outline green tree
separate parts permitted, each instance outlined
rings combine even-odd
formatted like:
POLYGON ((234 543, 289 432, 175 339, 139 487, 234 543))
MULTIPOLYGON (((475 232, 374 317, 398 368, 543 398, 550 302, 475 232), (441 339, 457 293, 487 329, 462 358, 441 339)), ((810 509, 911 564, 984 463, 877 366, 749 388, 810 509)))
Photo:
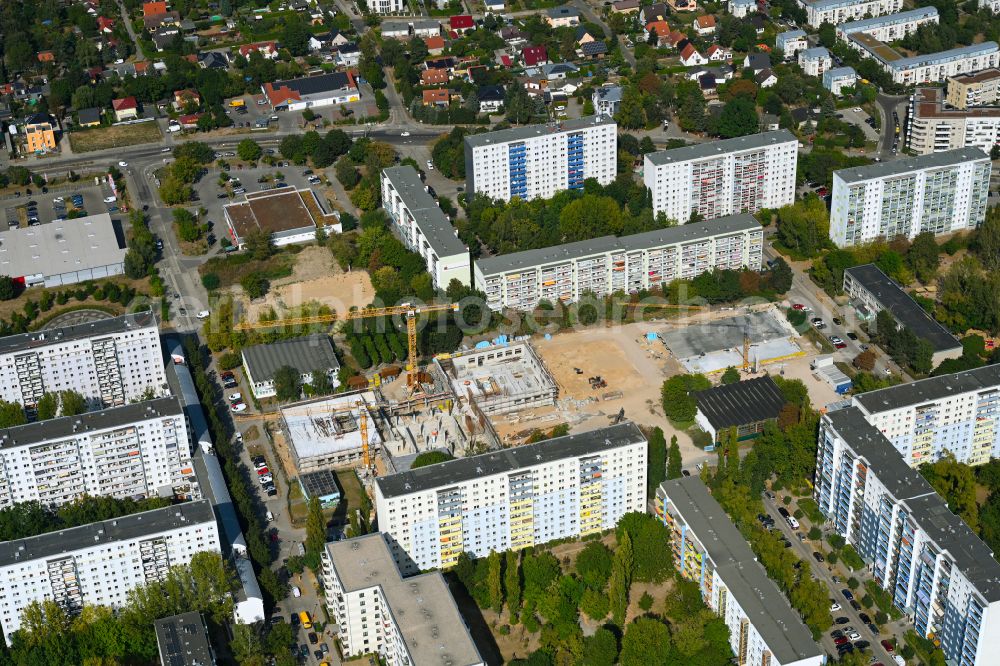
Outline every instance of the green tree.
POLYGON ((611 572, 612 566, 612 553, 601 541, 592 541, 586 545, 577 557, 575 564, 577 573, 585 584, 596 590, 603 590, 611 572))
POLYGON ((409 469, 415 469, 421 467, 444 462, 455 459, 452 455, 443 451, 426 451, 417 455, 409 469))
POLYGON ((279 401, 288 401, 297 400, 301 394, 301 373, 296 369, 290 366, 286 365, 277 369, 274 374, 273 381, 275 389, 276 397, 279 401))
POLYGON ((933 280, 940 264, 940 250, 936 242, 933 232, 922 232, 915 237, 906 254, 905 260, 909 267, 921 282, 927 283, 933 280))
POLYGON ((317 555, 321 554, 327 541, 326 521, 323 515, 320 503, 319 498, 314 496, 309 499, 306 521, 306 538, 305 545, 307 553, 317 555))
POLYGON ((721 377, 721 383, 724 385, 734 384, 740 381, 740 372, 734 367, 730 366, 725 371, 721 377))
POLYGON ((263 151, 260 145, 255 141, 251 139, 242 139, 237 146, 237 155, 241 160, 249 162, 255 162, 261 158, 263 151))
POLYGON ((600 621, 607 617, 610 608, 608 596, 604 592, 588 587, 583 592, 580 602, 580 610, 588 617, 595 621, 600 621))
POLYGON ((701 374, 689 374, 687 375, 676 375, 665 381, 661 391, 662 405, 666 415, 674 424, 683 424, 694 420, 697 406, 695 399, 691 393, 696 391, 705 390, 711 387, 711 383, 701 374))
POLYGON ((647 497, 653 497, 657 488, 667 477, 666 467, 667 463, 667 455, 665 437, 661 428, 656 427, 649 436, 647 446, 648 452, 647 461, 647 497))
POLYGON ((500 613, 503 605, 503 588, 502 561, 500 553, 494 550, 490 552, 487 558, 487 563, 486 586, 491 608, 497 613, 500 613))
POLYGON ((622 640, 622 648, 619 660, 620 666, 674 666, 675 662, 668 626, 655 618, 639 617, 626 628, 622 640))
POLYGON ((994 272, 1000 270, 1000 207, 989 208, 984 222, 980 227, 976 236, 975 247, 976 253, 986 270, 994 272))
POLYGON ((45 393, 38 401, 36 405, 37 420, 42 421, 54 418, 58 411, 59 402, 57 393, 45 393))
POLYGON ((755 102, 742 96, 733 98, 725 104, 719 117, 718 132, 723 138, 732 138, 757 133, 760 129, 759 118, 756 111, 755 102))
POLYGON ((672 435, 670 445, 668 450, 667 467, 667 479, 674 479, 682 477, 682 458, 676 435, 672 435))
POLYGON ((63 416, 73 416, 85 413, 87 410, 87 403, 85 398, 78 392, 71 390, 65 390, 60 393, 60 405, 61 403, 60 414, 63 416))
POLYGON ((616 663, 618 656, 618 642, 616 636, 608 629, 601 627, 591 636, 585 639, 583 653, 579 662, 581 666, 612 666, 616 663))
POLYGON ((270 285, 265 275, 259 271, 254 271, 243 276, 240 281, 240 284, 248 298, 253 299, 261 298, 267 294, 270 285))
POLYGON ((974 532, 979 528, 979 509, 976 499, 976 483, 975 474, 972 467, 958 462, 950 451, 946 451, 944 455, 936 462, 923 465, 918 469, 928 482, 946 501, 950 509, 963 519, 974 532))
POLYGON ((260 261, 266 260, 274 254, 275 248, 270 234, 264 231, 259 230, 255 230, 248 233, 243 239, 247 251, 253 259, 260 261))
POLYGON ((620 542, 627 533, 629 537, 629 559, 633 562, 629 579, 644 582, 661 582, 669 576, 672 570, 672 563, 669 554, 669 535, 666 527, 653 516, 639 512, 631 512, 620 518, 615 530, 620 542))
POLYGON ((618 547, 613 558, 611 574, 609 582, 609 600, 613 621, 619 627, 624 626, 628 601, 628 595, 631 584, 634 566, 631 537, 626 531, 619 540, 618 547))
POLYGON ((512 550, 508 550, 505 555, 504 578, 504 590, 509 612, 512 617, 519 612, 521 603, 521 583, 519 555, 517 551, 512 550))
POLYGON ((0 275, 0 301, 7 301, 16 298, 18 294, 18 285, 10 276, 4 275, 0 275))

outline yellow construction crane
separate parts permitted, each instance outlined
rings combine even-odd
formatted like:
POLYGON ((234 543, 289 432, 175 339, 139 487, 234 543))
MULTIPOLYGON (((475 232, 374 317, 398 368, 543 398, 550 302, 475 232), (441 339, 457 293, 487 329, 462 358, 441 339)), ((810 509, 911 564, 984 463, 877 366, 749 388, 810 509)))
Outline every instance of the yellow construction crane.
POLYGON ((323 315, 253 322, 241 322, 235 326, 233 330, 247 330, 328 323, 332 323, 339 320, 353 320, 387 316, 401 315, 406 318, 408 347, 407 372, 407 385, 412 389, 417 383, 417 341, 416 320, 419 315, 426 312, 457 311, 459 306, 453 303, 422 305, 413 305, 405 303, 401 305, 382 308, 367 308, 349 311, 341 315, 334 313, 323 315))

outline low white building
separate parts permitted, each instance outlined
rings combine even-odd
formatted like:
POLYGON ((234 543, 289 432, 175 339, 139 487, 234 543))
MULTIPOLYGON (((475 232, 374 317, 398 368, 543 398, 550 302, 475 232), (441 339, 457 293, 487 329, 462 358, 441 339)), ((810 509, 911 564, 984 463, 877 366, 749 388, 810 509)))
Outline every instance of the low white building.
POLYGON ((802 50, 797 53, 797 62, 805 74, 811 76, 819 77, 832 67, 832 58, 830 52, 824 47, 819 46, 802 50))
POLYGON ((376 654, 389 666, 486 666, 440 571, 403 578, 381 532, 351 539, 327 543, 322 556, 322 574, 327 608, 339 631, 338 635, 345 657, 376 654))
POLYGON ((283 367, 291 367, 298 372, 301 385, 312 383, 313 372, 318 372, 326 374, 333 388, 339 387, 338 373, 340 366, 330 338, 323 334, 313 334, 306 336, 246 347, 241 352, 246 379, 255 397, 259 399, 272 397, 276 395, 274 378, 277 371, 283 367))
POLYGON ((744 18, 748 15, 757 11, 757 4, 756 0, 728 0, 729 4, 729 11, 735 18, 744 18))
POLYGON ((851 88, 856 85, 858 78, 856 71, 851 67, 837 67, 828 70, 823 73, 823 86, 836 96, 840 96, 844 88, 851 88))
POLYGON ((360 101, 361 97, 353 72, 346 71, 265 83, 262 90, 273 110, 301 111, 306 109, 340 105, 360 101))
POLYGON ((600 115, 611 117, 617 114, 621 103, 623 91, 622 86, 612 85, 607 85, 595 89, 591 99, 596 113, 600 115))
POLYGON ((405 0, 367 0, 366 4, 369 10, 376 14, 398 14, 403 12, 406 5, 405 0))
POLYGON ((245 248, 247 236, 257 232, 268 233, 275 247, 308 242, 315 240, 317 227, 322 225, 327 233, 340 233, 342 229, 338 213, 328 212, 312 189, 298 189, 294 187, 284 187, 276 189, 247 193, 243 200, 225 205, 223 211, 229 235, 234 247, 245 248))
POLYGON ((453 279, 467 286, 471 284, 471 261, 468 248, 457 236, 457 231, 428 192, 413 166, 398 166, 383 169, 381 181, 383 206, 405 244, 422 258, 436 288, 445 290, 453 279))
POLYGON ((220 553, 220 541, 215 514, 208 500, 199 500, 23 539, 0 543, 0 587, 4 592, 0 597, 0 625, 9 646, 13 635, 21 626, 21 613, 30 603, 53 600, 71 614, 78 613, 85 606, 99 605, 117 609, 126 605, 129 593, 134 587, 164 580, 172 566, 188 564, 196 553, 204 551, 220 553))

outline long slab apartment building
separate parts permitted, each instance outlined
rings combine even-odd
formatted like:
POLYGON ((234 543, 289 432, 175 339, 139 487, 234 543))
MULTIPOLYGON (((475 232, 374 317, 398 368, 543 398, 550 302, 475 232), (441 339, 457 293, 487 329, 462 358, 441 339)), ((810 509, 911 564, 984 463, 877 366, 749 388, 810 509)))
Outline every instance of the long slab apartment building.
POLYGON ((651 193, 654 213, 664 213, 668 219, 684 225, 694 212, 707 219, 742 213, 754 213, 763 208, 775 209, 794 203, 798 141, 788 130, 779 130, 646 154, 644 161, 644 183, 651 193))
POLYGON ((823 23, 829 23, 835 25, 850 21, 862 19, 868 16, 877 16, 899 12, 903 7, 903 0, 798 0, 799 6, 806 11, 807 23, 816 29, 823 23))
POLYGON ((964 148, 955 150, 834 171, 830 223, 830 238, 839 247, 849 247, 878 239, 913 238, 924 231, 939 235, 978 227, 985 218, 991 169, 990 157, 978 148, 964 148))
POLYGON ((68 417, 63 417, 0 430, 0 509, 16 503, 38 501, 45 505, 61 505, 85 495, 135 499, 153 497, 187 499, 200 497, 199 487, 193 471, 190 445, 183 411, 176 397, 159 399, 68 417))
POLYGON ((656 491, 655 514, 667 527, 675 566, 683 577, 698 584, 703 600, 707 606, 724 620, 729 630, 729 641, 737 662, 745 666, 821 666, 826 658, 824 651, 815 643, 809 630, 761 565, 741 534, 698 477, 686 477, 662 483, 656 491))
POLYGON ((457 237, 457 233, 434 199, 426 190, 413 166, 400 166, 383 169, 381 182, 383 206, 406 245, 421 256, 436 288, 444 290, 454 278, 468 287, 471 283, 470 251, 457 237))
POLYGON ((959 666, 990 666, 996 663, 996 638, 1000 633, 1000 566, 990 550, 948 506, 916 470, 910 468, 889 439, 855 406, 824 414, 820 425, 814 497, 835 528, 865 559, 876 583, 890 595, 895 606, 903 611, 919 635, 938 641, 949 663, 959 666))
POLYGON ((121 406, 142 396, 150 389, 161 396, 167 387, 157 323, 151 311, 49 330, 8 336, 0 338, 0 399, 19 403, 28 408, 33 408, 44 393, 71 390, 79 392, 93 406, 121 406))
POLYGON ((188 564, 195 553, 202 551, 220 552, 220 544, 217 521, 209 500, 199 500, 23 539, 0 543, 0 624, 9 646, 13 633, 21 627, 21 613, 30 603, 53 599, 69 613, 78 612, 83 606, 98 605, 120 608, 127 603, 128 593, 135 587, 165 579, 170 567, 188 564))
POLYGON ((613 118, 599 115, 540 125, 519 127, 466 136, 464 142, 468 194, 482 194, 494 200, 508 201, 515 197, 526 200, 551 197, 559 191, 582 189, 586 179, 593 178, 603 185, 609 185, 617 175, 617 125, 613 118))
POLYGON ((380 529, 388 539, 392 555, 404 576, 422 570, 453 567, 462 551, 482 557, 494 551, 516 550, 562 538, 578 537, 614 527, 624 514, 645 509, 647 442, 636 424, 627 422, 593 431, 562 437, 535 444, 450 461, 376 479, 375 498, 380 529))
POLYGON ((742 214, 622 237, 608 236, 556 246, 478 259, 475 263, 475 287, 486 294, 487 304, 495 311, 505 308, 530 311, 543 299, 553 303, 578 301, 586 291, 600 297, 616 292, 632 293, 657 287, 678 278, 689 279, 712 269, 761 269, 763 232, 759 223, 750 215, 742 214))

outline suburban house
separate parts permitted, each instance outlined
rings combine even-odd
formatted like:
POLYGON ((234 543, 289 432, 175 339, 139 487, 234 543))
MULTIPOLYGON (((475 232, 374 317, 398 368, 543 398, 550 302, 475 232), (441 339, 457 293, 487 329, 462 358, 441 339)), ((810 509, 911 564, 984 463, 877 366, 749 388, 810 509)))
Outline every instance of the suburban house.
POLYGON ((432 106, 447 107, 450 103, 450 91, 446 88, 440 88, 436 89, 431 89, 422 91, 422 100, 423 106, 432 106))
POLYGON ((88 107, 90 108, 80 109, 77 113, 77 125, 81 127, 95 127, 100 125, 102 121, 102 113, 100 108, 96 107, 88 107))
POLYGON ((639 16, 641 22, 645 25, 658 20, 664 20, 668 15, 668 10, 665 4, 661 3, 654 3, 641 9, 639 16))
POLYGON ((773 86, 778 82, 778 78, 770 68, 767 68, 757 73, 754 78, 758 86, 762 88, 769 88, 773 86))
POLYGON ((580 16, 577 9, 567 6, 546 9, 544 19, 551 28, 570 27, 578 25, 580 21, 580 16))
POLYGON ((619 13, 630 14, 639 12, 641 5, 640 0, 618 0, 612 4, 611 13, 619 13))
POLYGON ((444 39, 439 35, 431 37, 423 38, 429 55, 436 56, 440 55, 444 52, 445 44, 444 39))
POLYGON ((182 89, 174 92, 173 108, 180 112, 190 105, 196 108, 200 106, 201 100, 200 94, 196 91, 191 89, 182 89))
POLYGON ((647 41, 651 35, 655 35, 657 44, 659 46, 667 46, 667 40, 671 32, 669 24, 664 20, 657 20, 646 24, 645 29, 647 36, 647 41))
POLYGON ((686 66, 694 66, 706 64, 708 61, 705 57, 700 54, 693 44, 689 43, 680 51, 680 59, 682 64, 686 66))
POLYGON ((617 85, 603 86, 594 90, 592 97, 592 101, 594 108, 596 114, 610 117, 615 115, 619 109, 623 93, 622 87, 617 85))
POLYGON ((128 120, 133 120, 138 118, 138 104, 135 96, 131 96, 123 98, 114 99, 112 103, 116 121, 120 122, 128 120))
POLYGON ((547 55, 547 51, 545 46, 529 46, 522 49, 521 56, 523 63, 526 67, 532 67, 545 64, 549 62, 547 55))
POLYGON ((476 94, 479 104, 479 111, 482 113, 496 113, 502 108, 505 102, 506 93, 503 87, 498 85, 488 85, 479 87, 476 94))
POLYGON ((467 31, 475 29, 475 23, 471 15, 458 15, 450 17, 449 22, 449 30, 457 34, 462 34, 467 31))
POLYGON ((446 84, 450 79, 447 69, 435 69, 423 69, 420 76, 421 86, 446 84))
POLYGON ((706 53, 708 60, 714 62, 727 62, 731 61, 733 56, 731 50, 725 47, 723 47, 717 44, 713 44, 709 48, 706 53))
POLYGON ((27 151, 38 154, 45 153, 55 150, 57 146, 57 139, 56 134, 58 127, 54 118, 46 113, 39 113, 30 116, 26 119, 24 129, 27 145, 27 151))
POLYGON ((278 59, 278 49, 274 41, 269 41, 265 42, 254 43, 239 45, 238 50, 239 54, 245 58, 249 58, 251 53, 256 52, 265 58, 273 60, 278 59))
POLYGON ((698 35, 702 36, 706 36, 714 34, 716 29, 716 21, 714 16, 710 15, 703 15, 696 18, 694 26, 698 35))

